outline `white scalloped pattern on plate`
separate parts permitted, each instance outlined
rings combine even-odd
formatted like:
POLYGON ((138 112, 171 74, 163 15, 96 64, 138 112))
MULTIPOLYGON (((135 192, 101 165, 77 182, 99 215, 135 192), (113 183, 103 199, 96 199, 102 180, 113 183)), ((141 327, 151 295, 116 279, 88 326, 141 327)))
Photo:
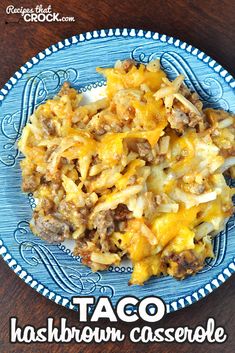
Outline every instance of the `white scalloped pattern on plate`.
POLYGON ((235 80, 221 65, 199 50, 177 39, 149 31, 130 29, 111 29, 84 33, 70 38, 49 47, 24 64, 9 80, 0 91, 0 104, 1 108, 0 123, 0 192, 1 198, 0 253, 9 266, 18 276, 38 292, 57 303, 72 309, 71 298, 74 294, 91 295, 108 295, 115 304, 122 295, 136 295, 140 297, 153 293, 162 297, 166 301, 168 313, 189 305, 210 293, 235 272, 235 261, 234 256, 235 244, 234 229, 234 218, 231 219, 225 231, 215 242, 216 259, 208 263, 206 269, 195 276, 180 282, 168 277, 151 279, 144 287, 128 287, 127 283, 131 270, 128 265, 110 268, 108 271, 93 275, 85 266, 80 264, 80 258, 73 256, 69 248, 63 244, 50 245, 33 236, 27 227, 34 200, 20 192, 20 175, 19 162, 21 158, 15 144, 28 118, 36 106, 55 94, 63 81, 68 80, 82 92, 103 86, 104 82, 95 72, 95 65, 105 66, 112 65, 116 60, 130 57, 144 63, 159 56, 163 67, 171 78, 180 72, 184 73, 188 86, 197 91, 207 106, 221 107, 235 112, 235 98, 234 94, 235 80))

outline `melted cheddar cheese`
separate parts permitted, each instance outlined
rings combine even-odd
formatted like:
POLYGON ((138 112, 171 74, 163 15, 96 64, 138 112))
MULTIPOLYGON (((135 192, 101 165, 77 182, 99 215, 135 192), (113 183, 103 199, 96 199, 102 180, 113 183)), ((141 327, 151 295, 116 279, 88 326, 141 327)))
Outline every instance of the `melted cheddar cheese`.
POLYGON ((123 62, 118 61, 113 68, 97 68, 98 72, 107 78, 106 97, 88 104, 83 104, 82 95, 65 83, 58 95, 42 104, 37 108, 24 128, 18 146, 25 157, 21 162, 23 191, 32 193, 38 202, 31 221, 31 228, 34 233, 49 241, 62 241, 68 238, 76 241, 74 253, 81 256, 83 263, 94 271, 107 269, 112 264, 119 265, 123 257, 128 257, 133 266, 133 272, 129 283, 141 285, 152 276, 169 275, 182 279, 199 271, 204 265, 206 257, 213 257, 212 238, 223 229, 227 220, 233 212, 232 196, 234 192, 226 183, 223 173, 227 169, 233 178, 235 174, 234 145, 234 115, 223 111, 205 109, 197 94, 189 91, 183 84, 184 77, 180 75, 171 82, 161 68, 158 60, 144 65, 127 60, 123 62))

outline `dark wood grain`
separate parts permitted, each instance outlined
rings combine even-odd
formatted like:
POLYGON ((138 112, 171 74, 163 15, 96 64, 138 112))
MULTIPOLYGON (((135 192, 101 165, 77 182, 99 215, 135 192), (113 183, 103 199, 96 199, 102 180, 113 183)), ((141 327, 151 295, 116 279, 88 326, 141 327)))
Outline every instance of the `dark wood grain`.
MULTIPOLYGON (((235 74, 234 64, 235 60, 234 41, 235 33, 235 2, 230 0, 176 0, 172 1, 156 0, 151 1, 135 0, 125 1, 109 0, 67 0, 47 1, 41 0, 37 2, 45 6, 50 3, 55 11, 59 12, 64 16, 75 16, 76 22, 70 23, 11 23, 18 16, 7 16, 4 9, 10 4, 17 6, 32 7, 36 2, 30 1, 2 0, 0 4, 0 31, 1 35, 0 60, 0 86, 2 86, 17 69, 31 57, 51 44, 75 34, 95 29, 121 27, 149 29, 177 37, 204 51, 218 61, 233 74, 235 74)), ((98 345, 74 344, 63 345, 49 344, 13 345, 9 343, 9 317, 18 316, 20 325, 32 324, 37 327, 45 325, 46 317, 67 317, 70 325, 78 325, 77 314, 59 306, 43 297, 31 289, 10 270, 1 259, 0 264, 0 353, 15 352, 45 353, 50 352, 65 353, 108 352, 147 352, 169 353, 173 352, 208 353, 232 353, 235 349, 235 341, 233 337, 235 328, 235 308, 234 304, 235 290, 234 276, 208 297, 193 305, 181 311, 169 315, 158 324, 163 327, 192 326, 204 324, 209 317, 214 317, 219 325, 224 325, 229 338, 222 346, 203 344, 190 345, 166 344, 133 344, 127 340, 119 345, 111 343, 98 345)), ((125 333, 131 329, 131 325, 119 324, 125 333)), ((103 326, 109 324, 104 321, 103 326)))

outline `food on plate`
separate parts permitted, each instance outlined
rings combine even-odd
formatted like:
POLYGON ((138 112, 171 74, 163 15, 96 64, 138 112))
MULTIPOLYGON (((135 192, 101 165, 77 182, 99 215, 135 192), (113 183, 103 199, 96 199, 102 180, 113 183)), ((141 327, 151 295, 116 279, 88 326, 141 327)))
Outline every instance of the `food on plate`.
POLYGON ((234 140, 235 124, 234 115, 223 110, 205 109, 197 93, 191 92, 183 83, 183 74, 170 81, 160 67, 158 59, 145 65, 130 60, 116 61, 114 68, 97 68, 107 79, 106 96, 89 104, 83 104, 81 94, 65 83, 56 97, 38 106, 25 127, 19 142, 19 148, 25 157, 21 162, 23 191, 32 193, 38 202, 31 221, 31 231, 49 242, 61 242, 70 238, 76 241, 74 253, 82 257, 82 262, 94 271, 105 270, 111 265, 119 265, 123 257, 128 257, 134 266, 129 284, 141 285, 152 276, 167 275, 182 279, 197 272, 203 268, 206 258, 213 257, 212 238, 223 229, 233 211, 232 196, 234 192, 226 183, 224 173, 235 177, 235 145, 234 140))

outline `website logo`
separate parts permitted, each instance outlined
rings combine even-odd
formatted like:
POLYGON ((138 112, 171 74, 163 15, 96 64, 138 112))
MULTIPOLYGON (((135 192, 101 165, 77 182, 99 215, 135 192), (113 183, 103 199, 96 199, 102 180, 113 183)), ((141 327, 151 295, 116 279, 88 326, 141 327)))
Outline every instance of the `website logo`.
POLYGON ((6 21, 6 25, 8 23, 16 23, 20 22, 21 19, 25 21, 26 22, 75 22, 75 17, 71 16, 63 16, 58 12, 54 12, 51 5, 44 7, 40 4, 41 5, 35 5, 37 6, 31 8, 27 8, 22 6, 20 7, 16 7, 12 5, 7 6, 6 10, 6 14, 9 15, 16 15, 20 16, 17 21, 6 21))

